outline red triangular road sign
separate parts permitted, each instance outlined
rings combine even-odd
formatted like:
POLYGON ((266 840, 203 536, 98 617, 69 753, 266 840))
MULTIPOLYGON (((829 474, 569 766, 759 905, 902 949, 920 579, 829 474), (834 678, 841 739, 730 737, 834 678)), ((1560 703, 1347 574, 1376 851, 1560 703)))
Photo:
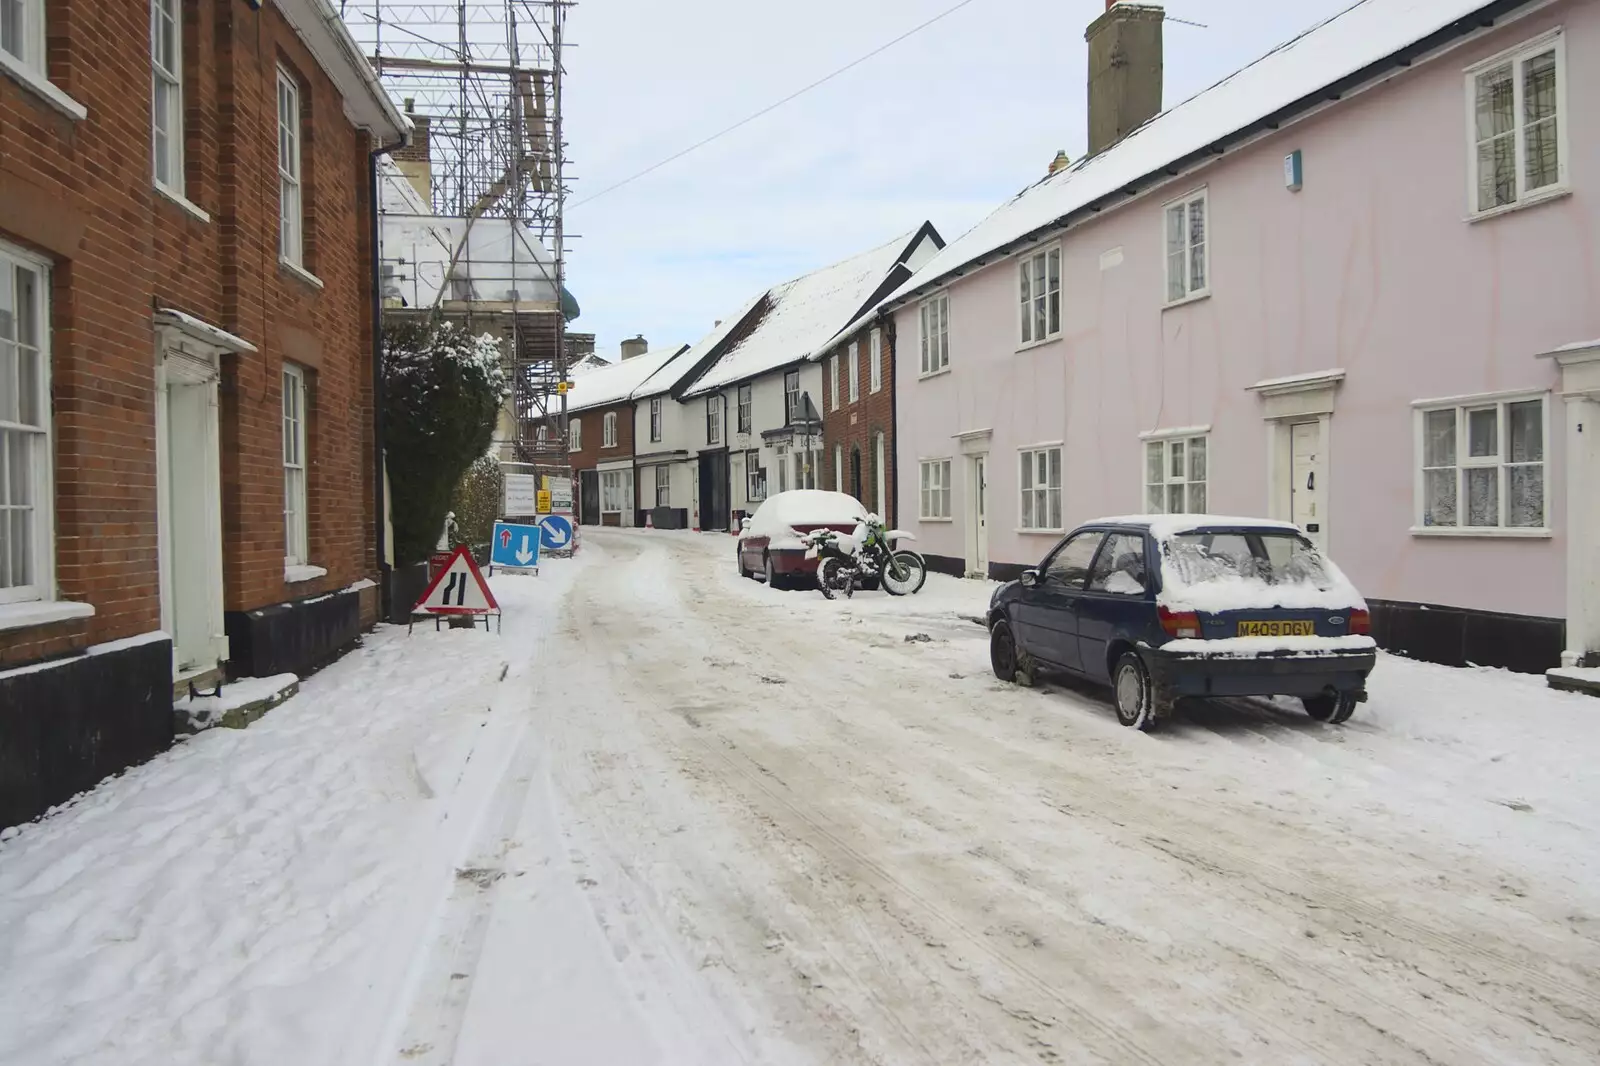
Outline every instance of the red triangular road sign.
POLYGON ((464 545, 458 547, 451 556, 447 565, 437 573, 413 608, 413 613, 452 614, 483 614, 499 610, 498 605, 468 548, 464 545))

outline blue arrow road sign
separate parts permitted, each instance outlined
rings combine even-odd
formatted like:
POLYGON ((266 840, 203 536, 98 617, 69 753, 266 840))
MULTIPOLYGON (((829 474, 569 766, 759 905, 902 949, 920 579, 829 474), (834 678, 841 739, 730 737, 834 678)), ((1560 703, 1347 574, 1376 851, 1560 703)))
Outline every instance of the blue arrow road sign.
POLYGON ((542 532, 542 544, 544 548, 553 550, 571 547, 573 532, 571 520, 563 515, 548 515, 539 519, 539 527, 542 532))
POLYGON ((490 562, 494 565, 504 567, 533 567, 538 565, 542 534, 541 527, 534 525, 523 525, 497 522, 494 527, 490 562))

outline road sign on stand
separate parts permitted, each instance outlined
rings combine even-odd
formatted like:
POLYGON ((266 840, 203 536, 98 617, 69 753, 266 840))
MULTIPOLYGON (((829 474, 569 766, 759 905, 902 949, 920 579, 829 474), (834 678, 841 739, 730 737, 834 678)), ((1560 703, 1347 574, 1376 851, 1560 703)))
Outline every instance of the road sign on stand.
POLYGON ((463 545, 455 550, 446 566, 433 577, 429 585, 412 609, 413 615, 422 614, 438 617, 453 616, 484 616, 501 614, 498 604, 467 547, 463 545))
POLYGON ((511 569, 530 569, 537 570, 543 532, 541 526, 503 522, 496 522, 493 532, 490 561, 493 566, 511 569))
POLYGON ((536 501, 537 507, 536 514, 547 514, 551 512, 551 493, 547 490, 539 490, 536 494, 536 501))
POLYGON ((544 487, 550 494, 550 506, 541 508, 538 513, 571 514, 573 510, 572 478, 557 476, 545 476, 544 487))
POLYGON ((554 551, 561 550, 570 550, 573 546, 573 525, 569 516, 557 514, 541 515, 537 520, 541 535, 541 541, 543 548, 554 551))
POLYGON ((540 513, 537 495, 538 478, 531 474, 504 474, 504 507, 503 514, 515 517, 524 517, 540 513))

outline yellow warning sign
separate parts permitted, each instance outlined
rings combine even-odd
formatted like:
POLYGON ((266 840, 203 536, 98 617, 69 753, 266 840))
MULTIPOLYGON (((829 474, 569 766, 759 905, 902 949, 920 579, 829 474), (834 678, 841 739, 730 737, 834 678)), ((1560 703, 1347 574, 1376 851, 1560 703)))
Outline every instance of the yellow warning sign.
POLYGON ((536 494, 537 513, 542 515, 551 513, 551 494, 549 490, 545 489, 539 489, 536 494))
POLYGON ((558 382, 557 390, 559 395, 564 395, 569 391, 572 383, 565 381, 558 382))

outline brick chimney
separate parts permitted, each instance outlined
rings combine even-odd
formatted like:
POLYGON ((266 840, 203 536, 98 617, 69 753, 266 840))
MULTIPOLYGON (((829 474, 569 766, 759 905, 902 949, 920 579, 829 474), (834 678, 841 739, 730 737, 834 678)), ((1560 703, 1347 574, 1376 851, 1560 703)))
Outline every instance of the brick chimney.
POLYGON ((633 338, 624 340, 621 345, 621 357, 623 361, 646 354, 648 350, 648 341, 641 335, 637 335, 633 338))
POLYGON ((1158 3, 1139 3, 1128 0, 1107 0, 1106 12, 1089 25, 1085 35, 1088 46, 1088 150, 1092 156, 1114 145, 1162 110, 1164 8, 1158 3))
POLYGON ((408 97, 404 102, 404 109, 414 128, 408 144, 392 152, 390 157, 425 202, 431 206, 431 172, 430 119, 426 116, 419 116, 413 113, 414 100, 408 97))

